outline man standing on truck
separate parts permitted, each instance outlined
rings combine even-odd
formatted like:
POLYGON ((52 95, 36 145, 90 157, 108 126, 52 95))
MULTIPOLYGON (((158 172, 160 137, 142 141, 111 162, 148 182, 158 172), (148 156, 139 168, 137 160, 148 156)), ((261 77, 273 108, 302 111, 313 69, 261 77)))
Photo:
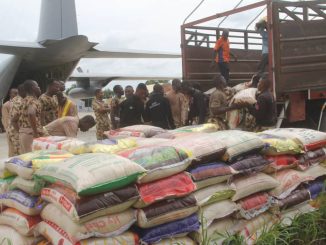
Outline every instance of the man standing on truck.
POLYGON ((228 29, 224 29, 222 35, 217 41, 215 45, 213 55, 212 66, 214 66, 216 62, 217 63, 221 74, 225 79, 228 84, 229 81, 229 70, 230 54, 237 62, 237 57, 230 51, 229 42, 229 38, 228 40, 229 35, 229 31, 228 29))
POLYGON ((258 22, 257 21, 255 28, 258 33, 262 36, 262 55, 261 60, 258 66, 258 71, 260 74, 264 73, 265 69, 268 64, 269 59, 268 54, 269 47, 268 46, 268 36, 267 27, 267 23, 265 19, 262 20, 258 22))

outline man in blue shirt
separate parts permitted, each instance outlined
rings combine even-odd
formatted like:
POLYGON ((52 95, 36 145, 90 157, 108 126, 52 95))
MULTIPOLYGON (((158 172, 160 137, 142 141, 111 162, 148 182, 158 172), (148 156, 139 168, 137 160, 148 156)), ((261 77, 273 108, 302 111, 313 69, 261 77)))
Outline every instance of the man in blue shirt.
POLYGON ((265 69, 268 64, 269 59, 268 54, 269 49, 268 44, 268 37, 267 26, 267 22, 264 20, 263 20, 256 23, 256 30, 262 37, 262 55, 261 60, 258 66, 258 71, 260 74, 265 72, 265 69))

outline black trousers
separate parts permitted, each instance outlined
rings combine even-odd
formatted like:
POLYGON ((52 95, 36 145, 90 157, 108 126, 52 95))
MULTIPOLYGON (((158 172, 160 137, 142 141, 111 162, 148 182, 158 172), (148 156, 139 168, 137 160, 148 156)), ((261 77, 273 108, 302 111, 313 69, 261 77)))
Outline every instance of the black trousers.
POLYGON ((221 75, 225 78, 225 79, 228 84, 229 78, 229 63, 224 62, 220 62, 218 63, 221 75))
POLYGON ((258 72, 260 73, 264 73, 267 65, 268 65, 269 61, 269 58, 268 53, 264 53, 266 54, 262 54, 261 60, 258 66, 258 72))

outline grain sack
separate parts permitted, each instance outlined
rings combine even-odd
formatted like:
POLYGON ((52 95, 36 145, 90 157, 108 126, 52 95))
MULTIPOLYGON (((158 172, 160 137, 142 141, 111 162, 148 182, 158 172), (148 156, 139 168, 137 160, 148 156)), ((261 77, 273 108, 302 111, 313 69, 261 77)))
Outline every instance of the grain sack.
POLYGON ((271 162, 268 167, 263 171, 266 173, 274 173, 281 170, 285 169, 294 168, 297 166, 297 159, 295 156, 291 155, 281 155, 277 156, 270 156, 266 158, 271 162))
POLYGON ((19 190, 13 190, 0 195, 0 206, 4 205, 8 207, 14 208, 27 215, 39 215, 45 203, 39 202, 38 197, 34 196, 31 196, 24 192, 19 190))
POLYGON ((65 151, 45 151, 40 154, 40 156, 38 156, 32 159, 32 166, 33 170, 39 169, 49 164, 56 163, 60 163, 60 162, 73 156, 74 155, 65 151))
POLYGON ((257 88, 249 88, 242 90, 236 93, 233 97, 230 102, 230 105, 235 104, 239 104, 244 103, 253 105, 254 104, 257 102, 256 98, 257 88))
POLYGON ((44 167, 36 171, 34 175, 51 183, 60 182, 72 188, 80 195, 91 195, 111 190, 120 188, 136 181, 138 177, 144 173, 145 169, 129 160, 122 157, 110 154, 100 153, 95 153, 91 154, 86 154, 78 155, 63 161, 60 165, 52 164, 44 167))
POLYGON ((265 133, 283 137, 286 137, 295 140, 299 140, 304 146, 306 151, 307 150, 312 150, 320 148, 326 146, 326 133, 310 129, 296 128, 280 128, 276 129, 272 129, 263 132, 265 133))
POLYGON ((295 206, 295 208, 291 208, 286 210, 283 210, 281 213, 281 225, 290 226, 292 223, 293 219, 299 215, 304 215, 302 214, 309 213, 315 211, 316 211, 316 209, 307 203, 303 203, 300 205, 295 206))
POLYGON ((141 208, 149 205, 155 202, 166 199, 185 196, 193 192, 196 188, 188 173, 183 172, 172 176, 152 182, 138 185, 139 195, 140 193, 140 199, 134 206, 137 208, 141 208))
POLYGON ((33 177, 32 161, 32 159, 41 155, 41 151, 36 151, 38 152, 32 152, 13 157, 7 160, 5 164, 6 170, 7 168, 10 172, 15 174, 25 179, 32 179, 33 177))
MULTIPOLYGON (((164 140, 180 138, 189 136, 193 136, 197 133, 195 132, 180 131, 177 129, 175 130, 170 130, 166 132, 161 134, 156 135, 151 139, 164 139, 164 140)), ((140 141, 144 140, 140 138, 139 138, 140 141)))
POLYGON ((190 216, 189 217, 168 223, 164 224, 151 228, 146 229, 142 229, 139 231, 141 242, 145 243, 146 244, 150 244, 161 241, 163 239, 165 239, 184 235, 190 232, 198 230, 200 225, 198 219, 197 214, 194 214, 190 216))
POLYGON ((106 139, 101 141, 92 143, 85 143, 83 144, 70 149, 70 152, 76 155, 80 154, 91 153, 109 153, 113 154, 126 149, 132 148, 137 146, 136 141, 133 139, 128 139, 112 140, 106 139))
POLYGON ((255 154, 257 155, 252 155, 246 156, 236 161, 232 164, 230 166, 240 174, 249 174, 259 172, 265 169, 270 163, 270 161, 269 161, 262 156, 255 154))
POLYGON ((56 206, 52 204, 48 204, 42 211, 41 216, 44 221, 49 221, 55 224, 63 230, 64 230, 70 240, 74 242, 92 237, 105 237, 116 236, 121 234, 129 229, 132 224, 136 221, 135 215, 135 211, 130 209, 126 211, 120 213, 109 215, 103 216, 92 220, 82 224, 78 224, 73 222, 69 217, 62 212, 56 206))
POLYGON ((111 130, 105 133, 108 137, 110 139, 119 139, 129 137, 144 137, 149 138, 154 136, 158 134, 166 132, 167 131, 163 129, 158 127, 147 125, 135 125, 126 127, 116 130, 111 130))
POLYGON ((281 200, 278 200, 277 203, 278 207, 282 210, 287 209, 302 203, 307 201, 310 200, 310 194, 308 190, 306 189, 302 189, 300 190, 296 190, 292 192, 289 196, 281 200))
POLYGON ((215 162, 217 163, 202 164, 190 170, 189 171, 193 180, 196 185, 197 189, 199 189, 212 185, 223 182, 227 180, 233 175, 237 173, 234 169, 229 166, 225 164, 220 162, 215 162))
POLYGON ((33 142, 32 147, 33 151, 44 150, 64 150, 69 151, 69 150, 78 146, 84 144, 84 142, 75 138, 70 138, 63 136, 51 136, 47 137, 42 137, 34 139, 33 142))
POLYGON ((316 166, 312 166, 305 171, 304 173, 306 173, 308 175, 313 177, 313 179, 316 179, 322 176, 325 176, 326 174, 326 168, 320 165, 314 165, 316 166))
POLYGON ((325 192, 326 187, 326 183, 324 179, 323 178, 319 178, 313 181, 308 184, 307 188, 310 194, 311 199, 316 199, 321 192, 325 192))
POLYGON ((11 190, 15 189, 19 189, 23 191, 32 196, 36 196, 40 195, 41 191, 41 190, 44 186, 43 183, 32 180, 26 180, 18 176, 12 182, 9 187, 11 190))
POLYGON ((83 223, 92 219, 109 214, 118 213, 126 210, 134 204, 137 200, 139 196, 138 192, 135 186, 128 186, 121 189, 107 192, 87 197, 78 197, 75 191, 63 186, 53 185, 42 189, 41 196, 42 199, 53 204, 57 207, 64 213, 68 216, 75 222, 83 223))
POLYGON ((215 132, 219 129, 217 125, 213 123, 205 123, 207 124, 194 125, 181 127, 173 131, 178 132, 184 132, 201 133, 210 133, 215 132))
POLYGON ((199 164, 202 163, 206 163, 211 161, 215 161, 220 158, 225 152, 225 144, 221 140, 217 139, 214 135, 210 134, 196 134, 196 137, 188 136, 172 140, 159 146, 173 146, 178 149, 182 150, 188 153, 189 156, 198 159, 193 162, 199 164))
POLYGON ((213 221, 211 225, 207 227, 205 224, 205 222, 201 220, 201 227, 198 231, 190 233, 190 237, 194 239, 199 244, 201 244, 205 238, 209 240, 207 244, 212 245, 222 244, 226 237, 231 236, 235 234, 235 232, 233 228, 239 221, 229 217, 227 218, 221 219, 213 221), (203 235, 203 230, 206 234, 203 235))
POLYGON ((31 180, 33 178, 33 174, 35 170, 44 166, 48 164, 61 162, 63 160, 72 157, 73 155, 64 151, 35 151, 37 152, 32 152, 13 157, 8 160, 5 164, 7 169, 11 172, 16 174, 22 178, 27 180, 31 180))
POLYGON ((208 227, 212 224, 213 221, 219 219, 224 218, 228 216, 237 211, 238 211, 238 207, 235 203, 230 200, 223 200, 218 202, 207 205, 201 208, 198 215, 203 217, 204 224, 208 227))
POLYGON ((218 184, 212 185, 201 189, 196 191, 192 194, 195 198, 198 206, 203 206, 220 201, 231 198, 235 193, 235 187, 233 184, 229 185, 225 183, 220 183, 218 184))
POLYGON ((31 245, 33 244, 34 238, 30 237, 26 237, 20 234, 14 229, 8 226, 2 225, 0 225, 0 239, 1 245, 31 245))
POLYGON ((270 191, 270 194, 275 197, 279 199, 283 199, 290 195, 291 192, 298 187, 301 183, 310 181, 314 179, 313 176, 310 175, 306 173, 290 169, 286 169, 278 172, 274 175, 274 178, 281 184, 274 189, 270 191))
POLYGON ((4 179, 10 177, 11 177, 15 174, 13 174, 6 169, 5 166, 5 162, 9 159, 4 159, 0 160, 0 179, 4 179))
POLYGON ((164 239, 159 242, 155 243, 152 244, 155 245, 196 245, 196 243, 188 237, 184 236, 186 237, 179 237, 164 239))
POLYGON ((8 191, 9 189, 10 184, 11 184, 16 177, 9 177, 5 179, 0 179, 0 194, 2 194, 8 191))
POLYGON ((255 244, 255 242, 259 236, 263 231, 267 231, 277 222, 278 222, 277 218, 268 213, 264 213, 246 222, 242 229, 239 233, 239 235, 244 237, 245 239, 246 244, 255 244))
POLYGON ((111 237, 95 238, 91 238, 84 240, 80 241, 74 245, 139 245, 139 239, 137 234, 129 231, 126 232, 121 234, 122 235, 111 237))
POLYGON ((119 155, 128 159, 138 164, 148 171, 148 172, 137 181, 140 183, 147 183, 173 175, 183 171, 190 165, 191 161, 186 152, 182 150, 179 150, 174 147, 170 146, 149 146, 147 147, 142 147, 125 151, 118 153, 119 155))
POLYGON ((240 125, 242 118, 243 115, 241 114, 243 113, 242 110, 231 110, 226 113, 226 120, 228 124, 230 130, 231 129, 235 129, 240 125))
POLYGON ((36 236, 37 235, 41 235, 45 237, 52 244, 59 245, 74 245, 76 244, 63 229, 54 223, 50 221, 42 221, 36 226, 34 231, 36 236))
POLYGON ((275 188, 275 187, 279 186, 279 181, 263 173, 259 173, 248 176, 242 176, 234 179, 233 182, 236 188, 236 194, 232 197, 232 201, 237 201, 252 194, 263 191, 275 188))
POLYGON ((39 215, 35 216, 28 216, 17 210, 12 208, 6 208, 0 215, 0 225, 6 225, 12 227, 22 235, 27 236, 33 236, 33 229, 38 223, 42 221, 40 216, 39 215))
POLYGON ((169 142, 171 141, 168 139, 162 138, 158 138, 154 137, 152 138, 133 138, 135 141, 137 146, 139 147, 150 146, 162 144, 169 142))
POLYGON ((322 148, 317 150, 311 151, 306 152, 299 157, 297 162, 299 170, 305 170, 309 168, 309 167, 320 163, 326 160, 326 148, 322 148))
POLYGON ((223 157, 223 160, 233 162, 238 158, 247 154, 256 153, 262 150, 265 144, 256 134, 250 132, 246 132, 237 130, 229 130, 225 131, 220 131, 215 133, 209 134, 213 137, 222 142, 226 145, 226 152, 223 157))
POLYGON ((240 208, 239 213, 242 217, 248 220, 249 220, 257 216, 266 211, 271 207, 274 202, 272 197, 266 193, 256 193, 240 200, 237 203, 239 207, 240 208))
POLYGON ((191 195, 187 196, 176 199, 163 200, 163 201, 156 203, 142 209, 139 209, 137 213, 137 218, 138 226, 142 228, 148 228, 152 227, 177 220, 185 218, 195 213, 199 209, 196 205, 196 199, 191 195))
POLYGON ((291 139, 277 135, 268 134, 264 132, 265 133, 259 133, 258 135, 262 140, 262 141, 268 145, 269 146, 262 151, 266 155, 272 156, 283 155, 294 155, 299 154, 303 152, 303 146, 301 142, 300 142, 296 139, 291 139))

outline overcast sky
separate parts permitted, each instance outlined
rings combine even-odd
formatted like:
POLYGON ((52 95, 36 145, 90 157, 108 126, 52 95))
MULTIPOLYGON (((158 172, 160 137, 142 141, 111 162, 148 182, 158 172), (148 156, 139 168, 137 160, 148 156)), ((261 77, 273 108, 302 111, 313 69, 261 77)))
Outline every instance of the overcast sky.
MULTIPOLYGON (((171 52, 180 52, 180 26, 185 18, 196 6, 201 0, 86 0, 76 0, 78 30, 79 34, 87 35, 90 41, 101 43, 96 47, 103 50, 116 49, 132 49, 171 52)), ((35 41, 37 36, 41 0, 0 0, 0 13, 1 19, 0 28, 0 40, 31 41, 35 41)), ((146 75, 181 75, 181 60, 177 59, 150 60, 146 59, 136 59, 132 60, 120 59, 98 59, 94 60, 84 59, 79 63, 84 71, 103 73, 146 75)), ((233 8, 240 0, 206 0, 189 20, 194 20, 233 8)), ((224 26, 245 27, 259 11, 257 10, 236 16, 225 22, 224 26)), ((255 0, 243 0, 241 6, 255 2, 255 0)), ((218 20, 211 23, 217 27, 218 20)))

